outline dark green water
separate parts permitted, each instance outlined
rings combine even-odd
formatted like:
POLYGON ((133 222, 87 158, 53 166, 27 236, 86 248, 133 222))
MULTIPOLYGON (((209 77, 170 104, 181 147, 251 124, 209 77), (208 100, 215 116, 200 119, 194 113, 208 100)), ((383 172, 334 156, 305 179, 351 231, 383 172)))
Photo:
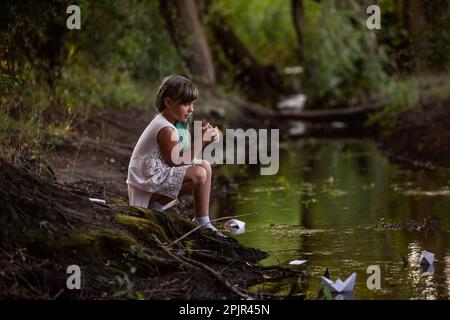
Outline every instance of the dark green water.
MULTIPOLYGON (((310 140, 284 144, 280 154, 280 170, 276 176, 260 176, 259 169, 242 166, 223 166, 216 171, 229 177, 239 185, 232 196, 212 204, 212 216, 236 215, 256 212, 256 215, 241 218, 246 224, 246 232, 235 236, 243 245, 262 249, 271 255, 261 263, 268 265, 280 263, 287 266, 292 259, 309 260, 306 264, 294 268, 307 271, 311 276, 307 282, 305 291, 307 298, 315 299, 322 284, 320 277, 328 267, 332 279, 345 279, 353 272, 357 272, 354 299, 450 299, 450 232, 387 231, 373 228, 382 217, 389 222, 422 222, 428 217, 438 220, 443 227, 450 228, 450 172, 443 171, 406 170, 390 163, 370 140, 310 140), (381 273, 381 290, 368 290, 366 283, 369 275, 366 268, 371 265, 379 265, 381 273), (420 269, 418 261, 422 250, 427 250, 435 253, 434 272, 425 272, 420 269), (407 258, 411 266, 404 269, 400 251, 407 258)), ((282 295, 289 293, 293 279, 261 285, 250 290, 282 295)))

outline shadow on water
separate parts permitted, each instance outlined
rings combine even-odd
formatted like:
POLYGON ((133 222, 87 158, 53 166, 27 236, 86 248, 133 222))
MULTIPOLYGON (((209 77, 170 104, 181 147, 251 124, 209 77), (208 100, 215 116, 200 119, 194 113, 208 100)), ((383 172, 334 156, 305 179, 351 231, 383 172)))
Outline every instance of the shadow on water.
MULTIPOLYGON (((276 176, 260 176, 258 168, 234 165, 224 166, 218 169, 218 174, 228 177, 238 185, 236 190, 230 197, 213 199, 212 213, 215 217, 255 212, 259 214, 242 218, 246 223, 246 232, 235 236, 243 245, 261 248, 272 255, 261 263, 288 265, 289 261, 296 259, 309 260, 306 264, 296 267, 310 274, 306 287, 306 298, 314 298, 322 286, 320 277, 328 267, 332 279, 345 279, 353 272, 358 273, 353 298, 358 299, 448 299, 450 295, 450 233, 443 231, 414 231, 388 230, 373 227, 380 221, 395 222, 421 222, 431 217, 447 230, 450 226, 450 173, 446 171, 427 171, 402 169, 388 161, 370 140, 312 140, 289 142, 280 151, 280 170, 276 176), (379 265, 381 273, 381 290, 369 290, 366 283, 369 276, 366 269, 371 265, 379 265), (433 270, 422 270, 419 266, 419 258, 422 250, 432 251, 437 255, 433 270), (404 254, 410 266, 405 268, 400 252, 404 254)), ((271 285, 266 284, 256 290, 285 295, 290 286, 281 284, 271 285)))

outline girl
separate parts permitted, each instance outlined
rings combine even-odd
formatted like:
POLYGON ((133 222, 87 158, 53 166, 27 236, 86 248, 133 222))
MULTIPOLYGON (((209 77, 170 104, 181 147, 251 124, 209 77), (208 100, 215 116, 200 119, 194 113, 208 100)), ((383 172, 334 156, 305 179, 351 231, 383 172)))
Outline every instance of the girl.
MULTIPOLYGON (((187 122, 194 109, 194 104, 198 97, 198 88, 188 79, 178 75, 172 75, 165 78, 159 88, 156 103, 159 112, 145 129, 134 148, 129 165, 127 181, 130 205, 148 208, 161 212, 178 203, 177 196, 193 192, 194 196, 194 217, 193 221, 206 227, 221 235, 219 231, 209 222, 209 203, 212 173, 210 164, 204 160, 194 160, 197 155, 190 143, 190 135, 186 134, 187 122)), ((201 143, 202 149, 210 143, 219 139, 219 130, 208 123, 202 127, 202 135, 196 143, 201 143), (206 132, 213 137, 208 141, 202 140, 206 132)))

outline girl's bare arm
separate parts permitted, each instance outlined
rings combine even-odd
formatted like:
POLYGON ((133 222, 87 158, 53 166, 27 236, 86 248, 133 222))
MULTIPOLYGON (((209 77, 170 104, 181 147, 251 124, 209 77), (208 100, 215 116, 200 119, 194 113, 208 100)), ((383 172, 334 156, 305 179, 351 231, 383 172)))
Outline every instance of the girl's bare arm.
MULTIPOLYGON (((160 130, 157 135, 157 140, 160 146, 163 158, 167 161, 170 166, 176 166, 189 165, 192 161, 204 147, 213 141, 203 141, 201 136, 198 141, 194 141, 190 148, 183 150, 179 141, 179 140, 172 138, 176 136, 173 129, 169 127, 165 127, 160 130), (199 150, 195 150, 194 146, 197 144, 202 146, 199 150)), ((205 131, 209 129, 210 128, 206 128, 205 131)))

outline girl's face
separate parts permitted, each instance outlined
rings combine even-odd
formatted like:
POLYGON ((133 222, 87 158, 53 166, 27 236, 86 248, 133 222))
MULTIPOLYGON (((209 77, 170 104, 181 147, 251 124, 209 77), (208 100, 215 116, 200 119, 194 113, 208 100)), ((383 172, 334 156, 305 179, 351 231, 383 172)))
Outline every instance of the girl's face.
POLYGON ((174 119, 178 121, 183 122, 187 121, 189 117, 194 110, 194 105, 196 101, 186 104, 181 104, 176 101, 169 100, 171 101, 165 105, 167 110, 174 119))

